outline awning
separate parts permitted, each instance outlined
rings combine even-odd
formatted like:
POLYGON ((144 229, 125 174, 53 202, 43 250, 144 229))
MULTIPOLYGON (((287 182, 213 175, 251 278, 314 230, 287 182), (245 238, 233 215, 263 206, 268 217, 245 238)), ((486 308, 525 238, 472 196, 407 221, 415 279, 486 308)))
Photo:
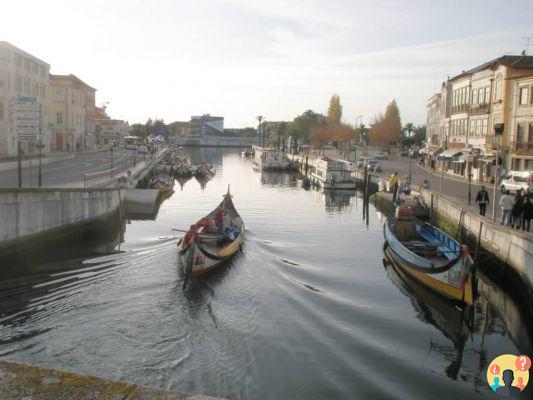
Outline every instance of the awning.
POLYGON ((459 154, 463 152, 462 151, 457 149, 448 149, 444 151, 438 156, 449 157, 455 157, 459 154))
POLYGON ((467 160, 468 156, 466 155, 463 155, 459 156, 457 160, 453 161, 455 162, 460 163, 465 163, 467 160))

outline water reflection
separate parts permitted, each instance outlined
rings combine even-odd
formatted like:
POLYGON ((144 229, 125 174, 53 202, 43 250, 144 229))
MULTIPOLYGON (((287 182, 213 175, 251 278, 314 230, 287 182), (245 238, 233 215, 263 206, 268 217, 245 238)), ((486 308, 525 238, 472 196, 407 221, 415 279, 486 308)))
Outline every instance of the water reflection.
POLYGON ((347 212, 351 211, 352 207, 352 203, 354 200, 356 195, 355 190, 339 190, 319 189, 317 188, 312 190, 314 190, 316 194, 316 198, 322 203, 323 203, 324 207, 327 212, 347 212))
POLYGON ((255 172, 259 175, 261 184, 269 186, 280 186, 293 187, 298 185, 298 174, 294 172, 274 171, 265 171, 254 169, 255 172))

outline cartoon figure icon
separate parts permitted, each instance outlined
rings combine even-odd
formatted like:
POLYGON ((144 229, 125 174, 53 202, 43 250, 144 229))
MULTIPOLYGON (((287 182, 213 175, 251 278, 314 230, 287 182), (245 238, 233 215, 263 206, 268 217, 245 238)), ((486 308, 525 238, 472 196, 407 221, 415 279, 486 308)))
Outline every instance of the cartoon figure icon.
POLYGON ((512 370, 507 369, 503 371, 503 379, 505 386, 500 387, 495 391, 498 393, 508 397, 516 397, 520 394, 521 390, 515 386, 511 386, 514 380, 514 374, 512 370))
POLYGON ((504 397, 519 397, 521 391, 525 389, 529 380, 529 370, 531 366, 531 359, 525 355, 519 355, 505 354, 497 357, 488 365, 486 377, 487 382, 491 389, 504 397))
POLYGON ((494 382, 491 386, 491 387, 494 391, 498 391, 497 390, 500 386, 499 381, 499 377, 495 376, 497 377, 494 377, 494 382))

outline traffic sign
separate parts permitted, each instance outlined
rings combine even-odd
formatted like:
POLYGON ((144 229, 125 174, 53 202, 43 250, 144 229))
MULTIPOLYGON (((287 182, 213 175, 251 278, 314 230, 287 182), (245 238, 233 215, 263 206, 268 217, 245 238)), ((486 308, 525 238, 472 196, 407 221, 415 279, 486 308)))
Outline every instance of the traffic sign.
POLYGON ((19 141, 36 142, 39 140, 39 132, 40 120, 39 105, 35 96, 13 96, 10 103, 11 109, 10 115, 12 131, 19 141))

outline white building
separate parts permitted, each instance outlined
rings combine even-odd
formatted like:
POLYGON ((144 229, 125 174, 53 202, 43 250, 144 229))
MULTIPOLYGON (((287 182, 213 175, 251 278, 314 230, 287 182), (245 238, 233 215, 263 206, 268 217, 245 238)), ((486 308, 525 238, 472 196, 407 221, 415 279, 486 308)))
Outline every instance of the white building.
POLYGON ((49 107, 49 90, 50 82, 49 73, 50 65, 34 56, 4 41, 0 41, 0 157, 13 157, 17 156, 19 134, 25 130, 24 141, 21 141, 21 148, 27 154, 36 153, 38 149, 38 140, 42 140, 44 154, 50 150, 49 107), (27 103, 29 107, 33 107, 31 103, 35 104, 35 113, 28 108, 23 103, 27 103), (23 120, 27 121, 26 130, 20 127, 23 120), (30 119, 36 121, 30 123, 30 119))

